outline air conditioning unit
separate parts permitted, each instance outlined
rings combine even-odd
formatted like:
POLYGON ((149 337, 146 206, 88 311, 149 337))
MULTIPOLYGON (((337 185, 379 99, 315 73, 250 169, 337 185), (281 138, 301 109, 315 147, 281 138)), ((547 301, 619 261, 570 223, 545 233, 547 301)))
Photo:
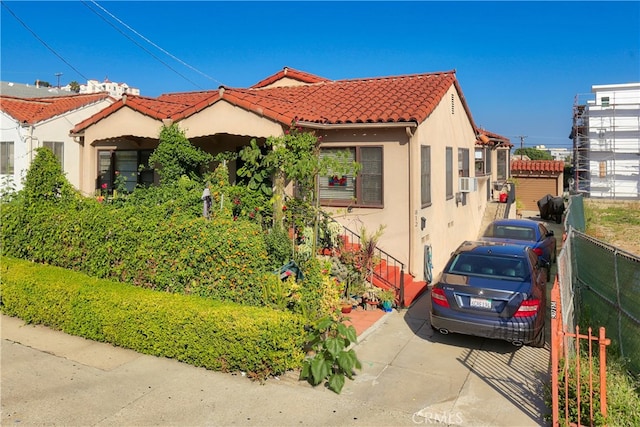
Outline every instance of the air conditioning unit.
POLYGON ((459 180, 459 191, 462 192, 468 193, 469 192, 475 192, 477 189, 477 179, 474 177, 460 177, 459 180))

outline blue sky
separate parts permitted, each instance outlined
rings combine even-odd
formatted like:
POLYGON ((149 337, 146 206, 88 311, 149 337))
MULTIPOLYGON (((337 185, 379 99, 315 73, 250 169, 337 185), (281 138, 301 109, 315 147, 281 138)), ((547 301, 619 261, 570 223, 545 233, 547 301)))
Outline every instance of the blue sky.
POLYGON ((2 1, 1 14, 1 81, 32 84, 38 79, 61 85, 93 79, 123 82, 140 89, 142 95, 154 97, 162 93, 216 88, 222 84, 231 87, 247 87, 287 66, 331 79, 360 78, 454 70, 477 125, 510 138, 517 148, 522 134, 525 146, 569 147, 573 99, 588 100, 592 85, 640 82, 640 2, 543 1, 537 2, 480 1, 342 2, 270 2, 162 1, 158 2, 88 1, 2 1))

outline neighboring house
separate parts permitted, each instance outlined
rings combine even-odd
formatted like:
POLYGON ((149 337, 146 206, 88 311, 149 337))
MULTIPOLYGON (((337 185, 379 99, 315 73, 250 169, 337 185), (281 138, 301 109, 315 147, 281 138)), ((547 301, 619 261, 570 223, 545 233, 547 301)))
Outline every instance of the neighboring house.
POLYGON ((574 109, 571 137, 574 143, 574 191, 584 193, 593 198, 630 199, 640 199, 640 125, 640 83, 597 85, 591 87, 595 98, 583 103, 576 98, 574 109))
POLYGON ((516 199, 522 203, 522 209, 538 211, 537 201, 550 194, 554 197, 561 196, 564 190, 563 185, 564 161, 552 160, 522 160, 516 155, 511 163, 511 175, 515 182, 516 199))
MULTIPOLYGON (((157 98, 127 96, 74 127, 72 132, 81 148, 83 171, 81 191, 90 195, 102 183, 112 184, 116 170, 128 178, 130 185, 149 183, 155 179, 152 174, 138 174, 138 166, 145 164, 156 145, 162 124, 178 123, 193 144, 211 153, 238 150, 254 139, 262 143, 268 136, 281 136, 292 122, 322 137, 321 155, 330 155, 335 149, 347 149, 363 167, 357 178, 345 177, 337 182, 330 177, 320 177, 320 198, 324 209, 333 212, 335 219, 356 232, 363 226, 372 233, 382 224, 386 227, 378 246, 405 263, 407 271, 419 279, 423 278, 426 249, 431 246, 434 271, 438 271, 462 240, 475 238, 492 191, 492 182, 509 179, 509 139, 476 128, 454 71, 447 72, 335 81, 287 68, 246 89, 221 87, 213 91, 164 94, 157 98)), ((234 180, 236 167, 232 163, 229 172, 234 180)))
MULTIPOLYGON (((94 93, 100 93, 105 92, 114 98, 119 99, 125 94, 132 95, 140 95, 140 90, 137 88, 130 87, 125 83, 111 82, 107 77, 102 82, 95 80, 88 80, 86 84, 81 84, 79 93, 83 94, 94 93)), ((71 91, 71 86, 69 85, 60 88, 66 91, 71 91)))
POLYGON ((93 94, 91 95, 72 95, 42 98, 22 98, 0 95, 0 187, 12 187, 17 190, 21 189, 23 180, 34 156, 34 150, 39 147, 49 147, 59 160, 69 182, 78 188, 82 188, 80 152, 81 147, 68 132, 72 126, 110 105, 114 100, 105 94, 93 94))

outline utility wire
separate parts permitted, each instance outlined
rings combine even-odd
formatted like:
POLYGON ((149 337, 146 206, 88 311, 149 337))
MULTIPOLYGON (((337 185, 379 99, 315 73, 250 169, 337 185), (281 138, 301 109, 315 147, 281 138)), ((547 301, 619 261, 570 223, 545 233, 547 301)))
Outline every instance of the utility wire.
POLYGON ((85 76, 52 48, 22 21, 6 4, 5 1, 0 2, 5 9, 28 31, 41 43, 50 51, 67 65, 84 79, 90 80, 85 76))
POLYGON ((188 68, 196 72, 204 77, 217 83, 223 85, 221 82, 190 65, 174 55, 164 49, 144 36, 127 24, 114 15, 99 4, 94 0, 90 0, 90 1, 108 15, 126 28, 145 41, 151 45, 176 61, 188 68))
POLYGON ((199 89, 204 90, 204 88, 199 85, 170 66, 170 65, 163 61, 147 49, 118 28, 93 9, 84 1, 80 2, 95 14, 101 19, 133 43, 152 57, 164 65, 172 71, 199 89))

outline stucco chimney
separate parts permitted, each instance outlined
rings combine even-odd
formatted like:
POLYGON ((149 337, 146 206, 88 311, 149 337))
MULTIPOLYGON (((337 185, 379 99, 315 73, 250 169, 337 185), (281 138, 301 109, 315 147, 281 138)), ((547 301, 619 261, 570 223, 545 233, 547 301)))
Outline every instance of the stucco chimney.
POLYGON ((126 92, 124 95, 123 93, 122 99, 123 105, 126 105, 127 97, 126 92))
POLYGON ((219 89, 219 94, 220 98, 222 98, 225 90, 224 86, 220 86, 219 89))

